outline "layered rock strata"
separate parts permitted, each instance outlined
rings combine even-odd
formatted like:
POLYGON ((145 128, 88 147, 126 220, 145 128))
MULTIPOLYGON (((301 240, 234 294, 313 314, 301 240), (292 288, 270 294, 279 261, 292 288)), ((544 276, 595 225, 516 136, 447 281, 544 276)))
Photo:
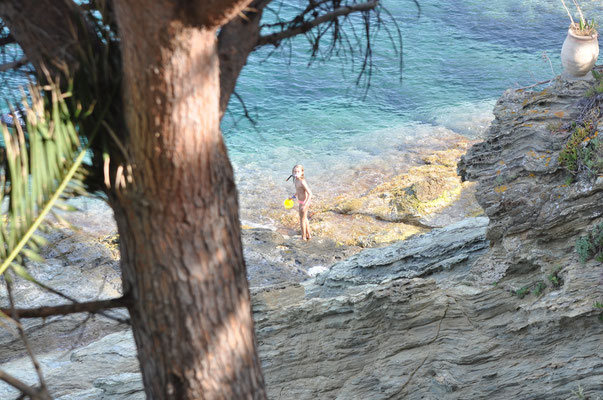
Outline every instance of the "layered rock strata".
MULTIPOLYGON (((578 237, 592 227, 603 222, 603 174, 593 175, 576 181, 559 162, 559 155, 574 130, 572 123, 581 117, 586 92, 593 87, 594 81, 568 81, 557 78, 549 88, 539 91, 506 90, 494 108, 495 119, 486 133, 484 141, 472 147, 459 163, 459 173, 463 179, 478 182, 476 198, 490 220, 487 236, 493 249, 479 261, 483 281, 487 283, 495 282, 502 277, 509 268, 516 268, 524 271, 532 269, 544 269, 556 264, 563 266, 570 264, 576 258, 573 250, 578 237)), ((600 122, 602 115, 600 108, 593 113, 600 122)))

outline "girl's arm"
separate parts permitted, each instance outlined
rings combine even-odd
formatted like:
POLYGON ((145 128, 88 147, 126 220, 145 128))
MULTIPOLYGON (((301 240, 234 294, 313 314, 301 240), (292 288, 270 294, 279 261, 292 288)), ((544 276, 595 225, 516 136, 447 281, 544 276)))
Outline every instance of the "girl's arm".
POLYGON ((309 206, 309 202, 312 196, 311 190, 310 189, 305 180, 302 180, 302 186, 306 193, 306 198, 305 203, 303 208, 305 212, 309 206))

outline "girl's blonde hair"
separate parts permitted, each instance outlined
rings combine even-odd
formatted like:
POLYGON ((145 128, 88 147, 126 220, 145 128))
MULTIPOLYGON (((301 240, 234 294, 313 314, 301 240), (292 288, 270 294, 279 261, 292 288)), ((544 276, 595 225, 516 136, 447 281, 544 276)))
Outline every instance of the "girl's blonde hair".
POLYGON ((293 172, 295 169, 295 168, 299 167, 301 170, 302 174, 300 179, 305 179, 305 175, 304 168, 301 164, 296 164, 292 169, 292 174, 288 177, 286 181, 287 181, 292 177, 294 177, 293 172))

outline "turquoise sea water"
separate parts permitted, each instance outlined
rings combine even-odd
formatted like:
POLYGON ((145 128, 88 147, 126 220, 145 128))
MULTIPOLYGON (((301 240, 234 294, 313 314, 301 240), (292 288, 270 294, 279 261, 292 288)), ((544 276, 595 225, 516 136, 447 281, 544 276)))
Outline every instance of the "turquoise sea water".
MULTIPOLYGON (((255 126, 244 118, 241 103, 233 96, 227 113, 222 122, 222 128, 234 168, 240 195, 241 216, 244 223, 277 226, 265 213, 272 208, 283 210, 282 201, 293 192, 292 184, 285 181, 295 163, 305 165, 307 180, 317 198, 324 200, 347 191, 363 191, 393 175, 402 172, 417 159, 418 148, 443 148, 450 145, 456 133, 478 139, 492 119, 492 106, 505 89, 530 85, 561 74, 560 51, 570 21, 559 0, 420 0, 421 14, 412 0, 381 0, 402 31, 404 67, 400 75, 400 61, 383 27, 372 43, 374 68, 370 88, 355 85, 361 58, 358 53, 353 66, 350 60, 335 54, 327 61, 310 63, 310 47, 305 37, 298 37, 269 56, 274 49, 268 46, 252 52, 235 88, 255 121, 255 126)), ((580 0, 585 15, 603 23, 603 0, 580 0)), ((283 18, 294 14, 308 0, 286 0, 279 12, 283 18)), ((6 86, 16 85, 5 73, 4 99, 8 100, 6 86)), ((391 21, 383 12, 384 24, 393 29, 391 21)), ((353 20, 360 23, 358 15, 353 20)))
MULTIPOLYGON (((392 13, 402 32, 404 66, 400 77, 399 61, 384 30, 373 44, 375 68, 366 98, 363 87, 355 86, 358 61, 355 72, 338 57, 308 66, 310 47, 304 37, 296 38, 291 46, 276 50, 272 56, 267 57, 272 48, 262 48, 251 55, 238 81, 236 89, 256 122, 255 127, 243 117, 240 101, 232 98, 222 126, 237 179, 244 221, 270 223, 261 220, 257 205, 278 206, 291 190, 291 184, 283 182, 295 163, 304 164, 308 183, 319 196, 332 196, 346 190, 354 190, 355 180, 363 180, 370 174, 377 181, 402 170, 411 157, 415 146, 437 146, 439 141, 455 133, 478 138, 492 118, 491 109, 504 90, 529 85, 552 78, 561 73, 560 52, 570 21, 559 0, 420 0, 421 15, 412 1, 385 0, 381 3, 392 13)), ((580 1, 585 15, 603 22, 603 0, 580 1)), ((287 12, 304 2, 289 1, 287 12)))

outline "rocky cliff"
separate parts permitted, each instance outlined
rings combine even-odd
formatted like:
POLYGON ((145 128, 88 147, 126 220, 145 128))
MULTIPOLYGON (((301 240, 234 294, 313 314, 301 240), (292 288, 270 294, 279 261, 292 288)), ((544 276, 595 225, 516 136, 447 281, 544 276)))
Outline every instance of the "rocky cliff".
POLYGON ((546 270, 555 265, 564 267, 573 263, 576 257, 573 250, 579 236, 602 223, 603 209, 603 145, 598 137, 598 130, 601 129, 603 94, 587 99, 584 94, 595 85, 594 80, 568 82, 557 78, 551 86, 541 91, 507 90, 496 105, 494 111, 496 118, 487 133, 484 141, 472 147, 459 164, 459 173, 463 179, 478 181, 476 198, 490 219, 487 236, 492 248, 479 262, 483 280, 488 284, 502 278, 510 267, 523 274, 532 270, 546 270), (588 124, 590 130, 574 146, 592 154, 582 156, 592 158, 593 168, 585 174, 572 174, 560 159, 569 146, 577 128, 576 121, 580 124, 588 124), (598 143, 589 149, 584 146, 591 140, 598 143))
MULTIPOLYGON (((591 248, 585 253, 575 252, 576 244, 603 222, 603 183, 600 175, 572 173, 558 161, 575 129, 568 125, 582 114, 584 93, 594 83, 557 81, 543 91, 507 91, 495 107, 495 119, 482 142, 469 150, 458 167, 462 178, 477 181, 477 199, 488 216, 467 219, 384 248, 362 250, 339 247, 327 240, 316 245, 328 254, 312 254, 312 248, 302 248, 274 232, 258 230, 246 233, 246 247, 259 243, 266 251, 246 251, 251 271, 269 269, 271 273, 254 275, 256 282, 276 284, 253 289, 253 307, 260 352, 270 399, 558 399, 603 397, 602 323, 596 302, 603 302, 602 265, 591 248), (324 266, 341 259, 314 279, 302 280, 312 264, 324 266), (283 265, 283 280, 274 272, 283 265)), ((120 324, 109 334, 111 322, 98 316, 85 335, 72 330, 81 319, 67 323, 32 321, 28 326, 54 395, 61 399, 143 399, 131 333, 120 324), (80 344, 71 348, 79 334, 80 344)), ((102 296, 112 295, 115 267, 110 248, 95 263, 101 270, 90 269, 77 252, 60 265, 71 266, 77 282, 106 282, 102 296)), ((6 332, 0 335, 2 368, 34 382, 34 374, 14 337, 6 332)), ((59 278, 68 272, 51 263, 38 270, 59 278)), ((36 297, 31 287, 24 283, 18 287, 21 300, 36 297)), ((16 398, 15 393, 0 385, 0 398, 16 398)), ((85 251, 97 242, 79 245, 77 251, 85 251)), ((62 247, 75 243, 62 238, 62 247)), ((585 138, 578 146, 591 146, 585 138)))
POLYGON ((576 244, 601 226, 603 210, 603 180, 600 170, 582 174, 563 165, 559 160, 577 128, 572 122, 589 123, 592 131, 577 144, 598 163, 602 157, 600 143, 587 148, 596 137, 601 116, 600 101, 585 100, 585 93, 595 85, 593 81, 570 82, 558 79, 542 91, 507 90, 494 109, 495 119, 485 136, 485 140, 471 148, 458 167, 462 178, 479 181, 476 197, 488 217, 465 221, 383 249, 367 250, 331 267, 327 272, 298 287, 287 287, 256 295, 256 315, 261 351, 269 357, 264 369, 272 398, 379 399, 482 399, 603 398, 602 322, 600 304, 603 300, 603 265, 592 248, 585 258, 575 251, 576 244), (585 112, 592 118, 584 122, 585 112))

